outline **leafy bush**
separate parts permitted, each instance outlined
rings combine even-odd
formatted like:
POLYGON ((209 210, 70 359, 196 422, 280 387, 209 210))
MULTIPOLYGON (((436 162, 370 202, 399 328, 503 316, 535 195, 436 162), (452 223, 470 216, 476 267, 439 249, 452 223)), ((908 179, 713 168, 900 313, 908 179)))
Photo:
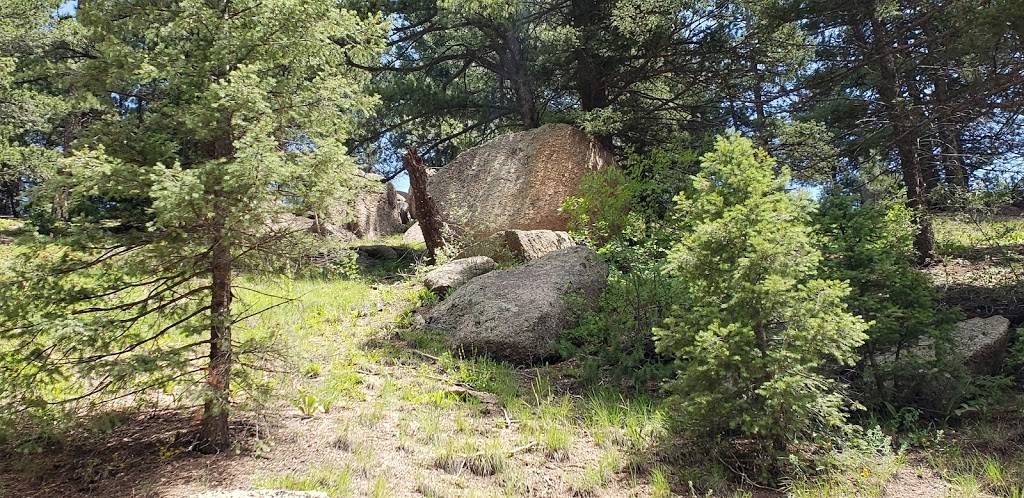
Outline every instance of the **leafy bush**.
POLYGON ((575 239, 588 242, 610 266, 608 286, 597 308, 583 317, 579 326, 567 332, 561 346, 563 356, 580 356, 584 379, 591 382, 609 379, 642 390, 662 380, 671 372, 669 358, 655 352, 651 329, 662 322, 672 304, 673 281, 663 276, 663 262, 672 241, 672 223, 666 207, 691 169, 694 153, 680 148, 653 151, 645 155, 633 155, 623 165, 623 169, 610 168, 588 175, 582 183, 579 197, 568 199, 562 208, 570 215, 570 229, 575 239))
POLYGON ((849 287, 841 282, 816 278, 821 256, 813 243, 809 200, 786 192, 787 174, 775 174, 775 162, 745 139, 735 135, 719 139, 713 152, 707 153, 691 188, 678 196, 679 229, 665 269, 677 280, 674 312, 664 328, 654 330, 657 349, 678 359, 679 372, 670 385, 682 424, 704 441, 743 444, 745 455, 765 456, 766 480, 778 479, 778 458, 794 451, 804 457, 847 428, 847 410, 853 406, 838 383, 829 376, 832 366, 852 365, 856 360, 855 349, 865 341, 867 324, 845 310, 849 287))

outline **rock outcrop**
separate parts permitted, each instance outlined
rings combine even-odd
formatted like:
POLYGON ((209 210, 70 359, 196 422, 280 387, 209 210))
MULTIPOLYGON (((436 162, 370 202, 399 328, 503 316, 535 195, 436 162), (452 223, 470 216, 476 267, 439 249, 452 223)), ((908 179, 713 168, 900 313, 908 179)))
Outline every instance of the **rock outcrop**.
POLYGON ((424 277, 424 283, 427 288, 436 293, 443 294, 463 285, 474 278, 492 271, 497 267, 495 261, 488 257, 481 256, 453 260, 430 271, 424 277))
POLYGON ((504 230, 482 240, 469 243, 460 253, 460 257, 481 256, 486 256, 503 263, 532 261, 555 251, 576 245, 568 233, 559 231, 545 230, 504 230))
POLYGON ((354 241, 358 238, 343 227, 335 225, 319 223, 313 218, 285 213, 277 215, 271 222, 268 227, 271 233, 281 236, 287 236, 292 234, 305 233, 312 233, 343 242, 349 242, 354 241))
POLYGON ((577 194, 582 178, 589 172, 614 164, 614 158, 598 142, 577 128, 562 124, 553 124, 522 132, 506 135, 464 152, 428 179, 428 190, 438 207, 443 222, 461 239, 481 240, 501 230, 565 230, 568 219, 559 209, 565 199, 577 194))
MULTIPOLYGON (((957 323, 949 338, 951 351, 967 368, 971 372, 977 374, 996 374, 1000 370, 1008 348, 1010 337, 1010 321, 1002 316, 997 315, 985 318, 974 318, 957 323)), ((901 353, 909 357, 927 361, 936 359, 936 344, 929 338, 901 353)), ((881 365, 890 364, 895 358, 894 353, 879 355, 878 360, 881 365)))
POLYGON ((407 209, 406 203, 397 192, 391 183, 381 183, 382 177, 372 174, 363 174, 366 180, 360 187, 361 191, 353 202, 340 203, 330 208, 322 229, 327 232, 336 232, 343 230, 350 232, 360 239, 374 240, 405 232, 402 211, 407 209))
POLYGON ((560 250, 515 268, 494 271, 475 278, 457 289, 426 315, 425 327, 445 333, 453 348, 472 354, 483 354, 497 359, 527 364, 537 362, 555 356, 557 340, 564 329, 574 326, 581 314, 595 304, 606 286, 608 268, 592 250, 582 245, 560 250))

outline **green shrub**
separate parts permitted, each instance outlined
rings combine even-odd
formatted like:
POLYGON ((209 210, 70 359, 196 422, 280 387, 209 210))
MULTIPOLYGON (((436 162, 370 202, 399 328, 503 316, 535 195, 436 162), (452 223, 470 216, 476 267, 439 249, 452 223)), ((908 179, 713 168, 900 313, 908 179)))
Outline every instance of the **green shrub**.
POLYGON ((560 347, 563 357, 579 357, 584 380, 592 383, 609 380, 641 390, 660 382, 670 371, 670 358, 657 354, 650 330, 663 321, 672 303, 673 281, 663 276, 663 261, 672 241, 671 224, 666 206, 678 190, 681 177, 688 177, 694 153, 679 149, 667 149, 630 157, 620 169, 608 168, 587 176, 581 184, 580 197, 568 199, 562 208, 570 215, 570 229, 575 239, 588 242, 610 266, 608 286, 597 308, 583 316, 579 326, 565 334, 560 347))
POLYGON ((821 257, 813 242, 808 200, 786 192, 787 174, 776 175, 774 162, 748 140, 735 135, 719 139, 713 152, 707 153, 691 188, 678 196, 679 237, 670 252, 666 270, 678 280, 675 310, 663 329, 655 329, 657 349, 678 359, 679 371, 670 385, 682 424, 697 438, 712 443, 720 441, 743 447, 744 455, 769 457, 756 462, 769 472, 760 477, 770 481, 778 479, 779 457, 799 452, 798 461, 847 428, 847 411, 852 405, 831 375, 831 368, 856 362, 855 350, 865 341, 867 324, 847 311, 844 300, 850 292, 846 283, 816 278, 821 257))
POLYGON ((830 278, 849 282, 852 290, 845 300, 852 312, 872 322, 867 331, 868 338, 861 349, 863 374, 857 387, 863 402, 874 409, 893 404, 897 409, 906 406, 941 412, 944 406, 958 405, 951 396, 960 390, 943 388, 941 394, 928 386, 947 385, 955 378, 961 384, 964 380, 955 363, 942 354, 931 356, 901 354, 923 342, 938 343, 938 353, 945 351, 956 315, 939 305, 936 292, 925 274, 915 267, 913 241, 915 227, 911 211, 898 200, 877 200, 867 203, 852 195, 833 193, 822 198, 815 222, 824 256, 822 264, 824 274, 830 278))

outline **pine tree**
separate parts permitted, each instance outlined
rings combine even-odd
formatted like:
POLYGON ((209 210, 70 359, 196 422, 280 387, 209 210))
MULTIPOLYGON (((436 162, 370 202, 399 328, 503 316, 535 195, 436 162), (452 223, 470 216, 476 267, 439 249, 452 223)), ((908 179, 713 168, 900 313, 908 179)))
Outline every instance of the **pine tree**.
POLYGON ((671 318, 656 333, 657 350, 674 356, 680 362, 677 376, 670 385, 680 406, 682 422, 707 439, 752 439, 764 444, 764 451, 774 455, 846 425, 848 402, 837 382, 828 375, 830 367, 854 364, 856 348, 865 340, 866 323, 847 312, 843 301, 850 290, 845 283, 816 279, 820 256, 813 243, 809 217, 811 206, 808 200, 786 191, 787 174, 775 174, 775 163, 747 139, 734 135, 719 140, 713 151, 706 154, 691 188, 678 196, 679 238, 668 256, 667 271, 678 280, 681 294, 671 318))
POLYGON ((21 347, 4 357, 6 365, 34 365, 28 369, 5 369, 3 380, 29 403, 48 403, 161 386, 170 380, 203 374, 204 411, 201 435, 203 448, 220 451, 229 445, 228 418, 232 372, 240 352, 231 327, 242 316, 232 303, 236 272, 275 256, 290 233, 273 224, 278 215, 298 209, 314 209, 354 185, 355 164, 342 143, 374 108, 377 100, 365 91, 369 76, 344 64, 347 59, 366 63, 380 57, 385 28, 381 19, 363 18, 330 2, 311 0, 165 0, 145 6, 120 0, 95 0, 81 4, 76 16, 84 31, 89 52, 74 83, 76 90, 105 105, 106 113, 77 132, 74 153, 62 160, 63 175, 53 179, 39 195, 69 192, 72 222, 62 228, 75 251, 64 251, 56 258, 36 257, 36 263, 52 262, 47 269, 21 275, 18 284, 3 291, 4 323, 15 324, 9 335, 21 347), (44 379, 86 378, 85 382, 55 396, 33 386, 44 379))
POLYGON ((39 67, 53 58, 53 50, 65 37, 64 23, 50 17, 58 2, 50 0, 8 0, 0 4, 0 215, 22 215, 21 197, 26 186, 44 176, 58 154, 47 145, 55 117, 68 103, 53 92, 44 91, 45 78, 40 77, 39 67))

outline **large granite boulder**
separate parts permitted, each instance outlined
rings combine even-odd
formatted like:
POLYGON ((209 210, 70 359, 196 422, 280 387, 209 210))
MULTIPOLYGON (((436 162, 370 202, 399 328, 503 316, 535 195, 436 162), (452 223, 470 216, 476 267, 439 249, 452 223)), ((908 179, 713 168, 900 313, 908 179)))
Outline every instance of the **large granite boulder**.
POLYGON ((425 327, 445 333, 453 348, 472 354, 483 354, 497 359, 527 364, 556 356, 556 343, 563 330, 576 325, 580 315, 595 304, 606 286, 607 267, 592 250, 583 246, 575 246, 560 250, 515 268, 494 271, 475 278, 457 289, 426 315, 425 327))
POLYGON ((428 179, 428 191, 436 204, 443 222, 461 239, 481 240, 501 230, 565 230, 569 218, 559 210, 566 198, 577 195, 582 178, 589 172, 614 164, 614 157, 595 140, 577 128, 563 124, 551 124, 527 131, 506 135, 464 152, 453 161, 428 179))
POLYGON ((373 174, 363 173, 356 198, 338 204, 329 208, 326 219, 323 224, 323 231, 336 232, 343 230, 350 232, 360 239, 375 240, 405 232, 405 221, 403 221, 403 211, 408 209, 405 201, 397 192, 392 184, 382 182, 383 177, 373 174))
POLYGON ((474 278, 494 270, 496 266, 495 261, 488 257, 481 256, 453 260, 430 271, 424 277, 424 284, 429 290, 441 294, 446 293, 468 282, 474 278))
POLYGON ((305 216, 300 216, 288 213, 280 213, 271 220, 268 226, 270 233, 281 237, 304 233, 313 233, 334 240, 342 242, 351 242, 357 240, 356 236, 341 226, 321 223, 314 218, 305 216))
POLYGON ((502 263, 508 263, 532 261, 555 251, 576 245, 568 233, 560 231, 544 230, 504 230, 482 240, 470 242, 459 253, 459 257, 486 256, 502 263))

